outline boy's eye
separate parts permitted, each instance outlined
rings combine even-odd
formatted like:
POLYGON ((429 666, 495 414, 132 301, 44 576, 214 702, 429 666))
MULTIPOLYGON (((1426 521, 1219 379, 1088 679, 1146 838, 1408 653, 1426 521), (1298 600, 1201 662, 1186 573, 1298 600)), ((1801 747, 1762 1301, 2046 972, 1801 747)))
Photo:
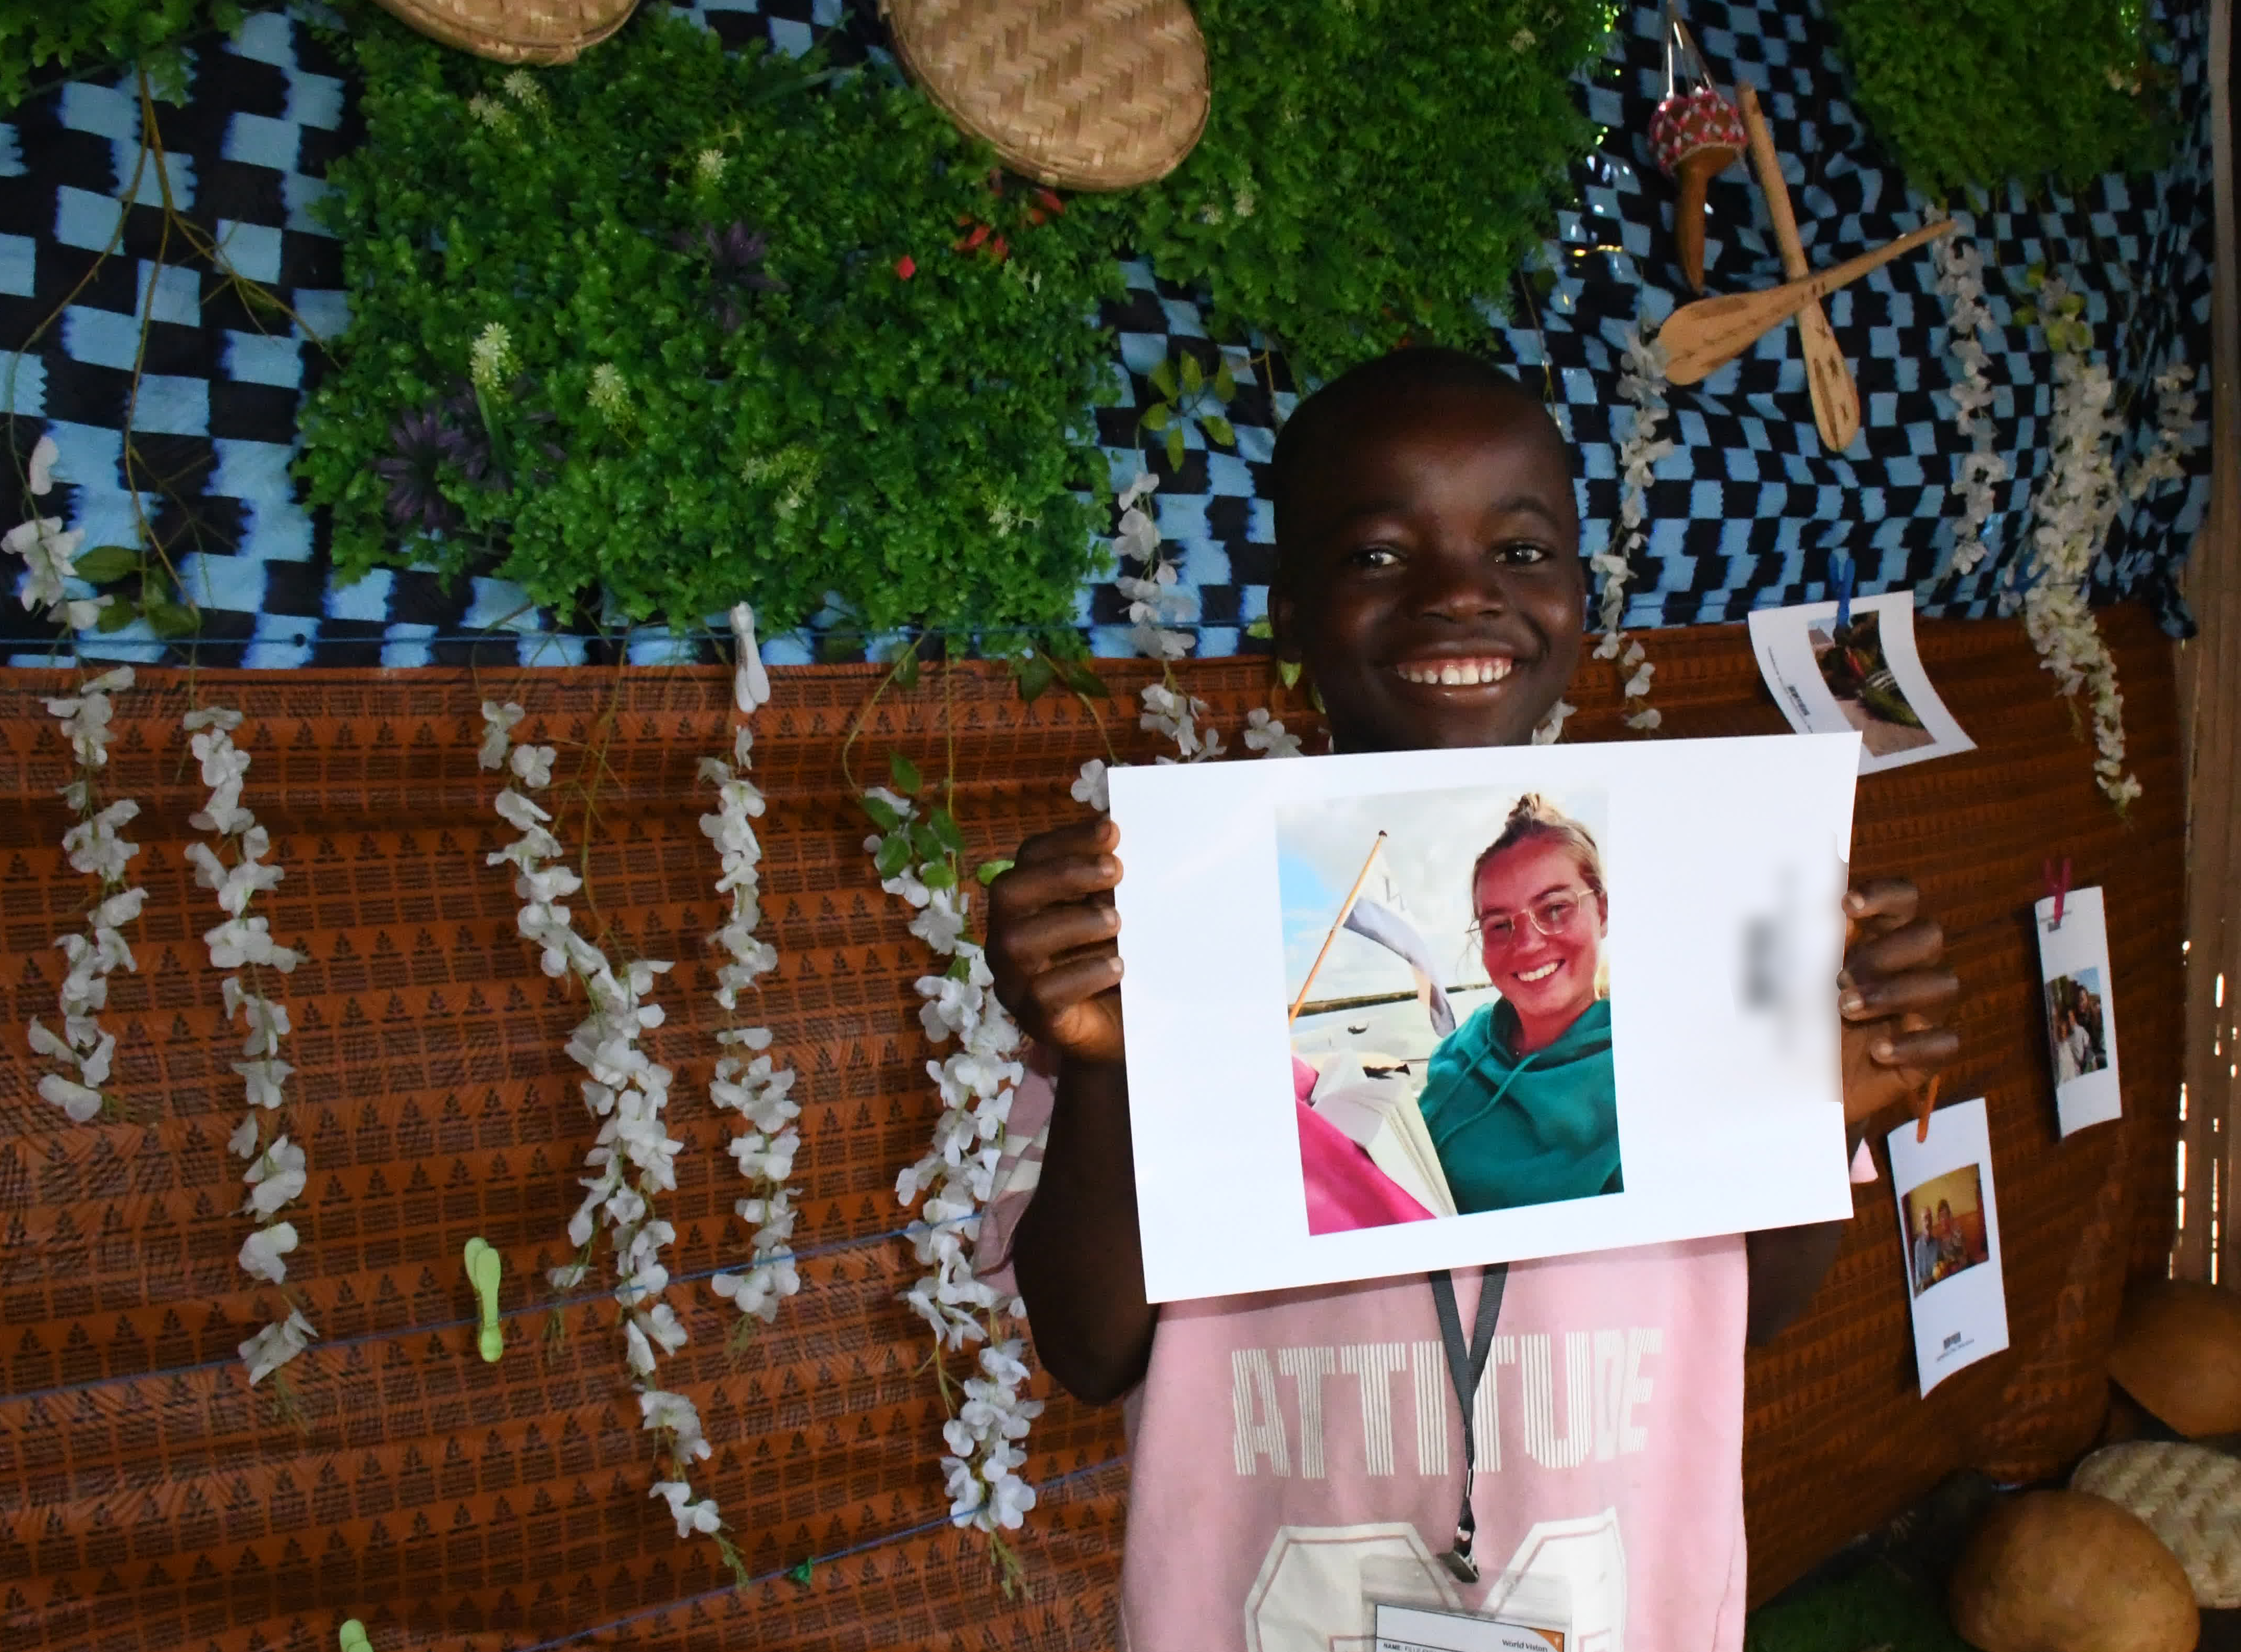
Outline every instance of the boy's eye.
POLYGON ((1380 568, 1395 565, 1400 559, 1397 552, 1388 546, 1378 545, 1360 548, 1350 554, 1347 559, 1351 565, 1368 568, 1380 568))
POLYGON ((1503 563, 1514 565, 1531 565, 1549 560, 1551 554, 1547 547, 1529 542, 1515 542, 1495 547, 1495 555, 1503 563))

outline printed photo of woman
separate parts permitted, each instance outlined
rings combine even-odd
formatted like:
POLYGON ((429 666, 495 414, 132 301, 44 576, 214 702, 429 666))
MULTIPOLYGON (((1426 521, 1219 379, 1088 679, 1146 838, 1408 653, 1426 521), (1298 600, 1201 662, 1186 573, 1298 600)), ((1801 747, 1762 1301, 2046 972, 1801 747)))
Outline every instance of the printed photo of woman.
POLYGON ((1434 1050, 1419 1105, 1459 1214, 1594 1196, 1623 1190, 1607 980, 1602 954, 1609 917, 1600 853, 1589 832, 1533 793, 1521 798, 1472 868, 1473 936, 1498 1000, 1481 1007, 1434 1050))

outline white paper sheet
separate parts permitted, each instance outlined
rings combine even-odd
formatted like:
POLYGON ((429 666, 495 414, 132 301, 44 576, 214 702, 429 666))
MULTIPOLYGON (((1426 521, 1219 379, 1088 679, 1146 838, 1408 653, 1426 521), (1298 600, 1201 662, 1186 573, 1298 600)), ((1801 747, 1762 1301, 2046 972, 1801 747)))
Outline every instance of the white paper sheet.
POLYGON ((2043 981, 2042 1003, 2061 1135, 2118 1118, 2123 1114, 2103 889, 2092 887, 2069 892, 2060 927, 2054 926, 2052 898, 2041 899, 2035 910, 2043 981), (2070 1007, 2068 1037, 2062 1036, 2064 1002, 2070 1007))
POLYGON ((1841 1100, 1835 996, 1858 739, 1846 735, 1488 749, 1120 768, 1108 777, 1125 872, 1118 893, 1137 1188, 1148 1296, 1163 1301, 1288 1287, 1839 1219, 1852 1210, 1841 1100), (1425 794, 1474 793, 1490 840, 1509 801, 1522 791, 1602 798, 1612 1057, 1625 1188, 1612 1194, 1309 1235, 1286 1012, 1300 982, 1288 974, 1276 842, 1278 813, 1391 794, 1410 796, 1408 820, 1439 813, 1425 794))
POLYGON ((1917 1123, 1910 1120, 1887 1137, 1897 1202, 1914 1328, 1920 1391, 1924 1395, 1956 1372, 2010 1346, 1986 1102, 1981 1098, 1941 1108, 1931 1114, 1927 1141, 1917 1141, 1917 1123))
POLYGON ((1763 679, 1793 727, 1800 733, 1855 731, 1863 737, 1859 772, 1866 774, 1975 748, 1937 694, 1921 663, 1914 633, 1912 594, 1903 592, 1853 599, 1850 606, 1855 623, 1873 616, 1891 680, 1880 692, 1895 692, 1921 722, 1919 729, 1876 713, 1863 696, 1837 697, 1821 658, 1830 647, 1837 606, 1833 601, 1752 612, 1749 616, 1749 633, 1763 679))

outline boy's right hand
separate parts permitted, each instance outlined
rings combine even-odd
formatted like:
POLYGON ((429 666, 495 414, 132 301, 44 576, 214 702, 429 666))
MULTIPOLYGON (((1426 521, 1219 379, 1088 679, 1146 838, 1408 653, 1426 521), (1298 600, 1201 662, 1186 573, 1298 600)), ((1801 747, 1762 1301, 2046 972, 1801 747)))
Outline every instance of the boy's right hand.
POLYGON ((1118 829, 1107 817, 1040 834, 1020 847, 1013 865, 991 886, 987 957, 998 997, 1027 1035, 1074 1061, 1117 1065, 1123 1053, 1117 915, 1113 893, 1121 876, 1118 829))

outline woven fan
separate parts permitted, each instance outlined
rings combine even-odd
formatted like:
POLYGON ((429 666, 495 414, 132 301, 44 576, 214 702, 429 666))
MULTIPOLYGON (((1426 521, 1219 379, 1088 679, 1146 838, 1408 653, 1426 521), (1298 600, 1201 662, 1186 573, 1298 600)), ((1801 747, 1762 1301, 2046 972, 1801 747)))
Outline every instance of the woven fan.
POLYGON ((572 61, 582 50, 612 35, 630 16, 637 0, 378 0, 383 8, 418 31, 445 43, 496 62, 557 65, 572 61))
POLYGON ((989 143, 1008 166, 1044 184, 1082 190, 1116 191, 1157 180, 1181 163, 1198 140, 1207 118, 1209 97, 1205 44, 1185 0, 884 0, 898 54, 933 100, 964 130, 989 143))

